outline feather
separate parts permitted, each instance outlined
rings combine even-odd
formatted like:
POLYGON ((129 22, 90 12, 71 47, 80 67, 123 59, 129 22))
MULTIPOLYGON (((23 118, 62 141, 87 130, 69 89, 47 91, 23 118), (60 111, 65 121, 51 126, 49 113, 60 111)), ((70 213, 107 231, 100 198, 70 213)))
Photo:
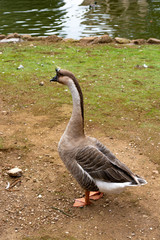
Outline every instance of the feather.
MULTIPOLYGON (((112 193, 115 192, 120 193, 125 187, 132 186, 143 185, 147 183, 144 179, 136 175, 124 164, 120 161, 101 143, 97 139, 85 136, 84 131, 84 122, 83 99, 83 95, 79 84, 77 80, 74 75, 70 72, 66 70, 58 69, 57 74, 52 80, 68 86, 71 92, 72 96, 73 104, 73 108, 72 115, 64 133, 61 138, 59 144, 58 149, 60 156, 67 168, 80 185, 83 188, 87 191, 99 191, 112 193)), ((87 197, 88 200, 88 194, 87 197)))

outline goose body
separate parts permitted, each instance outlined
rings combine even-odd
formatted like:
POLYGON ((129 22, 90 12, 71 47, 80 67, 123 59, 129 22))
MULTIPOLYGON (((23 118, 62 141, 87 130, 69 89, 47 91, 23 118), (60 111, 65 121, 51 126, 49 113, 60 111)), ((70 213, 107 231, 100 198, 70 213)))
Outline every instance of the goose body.
POLYGON ((55 81, 68 86, 71 92, 72 96, 73 104, 73 108, 72 115, 64 133, 61 138, 58 145, 58 151, 60 156, 66 167, 73 176, 77 181, 82 188, 86 191, 86 195, 85 199, 81 205, 86 205, 90 203, 89 200, 89 192, 92 191, 96 192, 115 193, 119 193, 123 191, 126 187, 143 185, 147 183, 145 180, 137 175, 133 174, 131 170, 124 164, 120 161, 101 143, 95 138, 90 137, 85 135, 84 130, 84 122, 83 101, 83 97, 81 89, 77 80, 73 74, 69 71, 60 69, 56 69, 57 75, 50 81, 55 81))

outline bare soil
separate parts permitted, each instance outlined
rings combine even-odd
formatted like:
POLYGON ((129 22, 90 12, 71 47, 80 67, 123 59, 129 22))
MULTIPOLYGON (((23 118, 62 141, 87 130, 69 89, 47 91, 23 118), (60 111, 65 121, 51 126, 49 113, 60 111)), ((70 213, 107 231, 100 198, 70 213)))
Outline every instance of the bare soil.
MULTIPOLYGON (((139 149, 128 142, 121 141, 107 136, 96 126, 91 129, 87 128, 87 135, 96 137, 110 149, 121 161, 125 163, 136 173, 144 177, 148 182, 146 186, 130 188, 119 195, 106 195, 101 199, 92 203, 92 205, 80 209, 72 207, 75 198, 83 196, 83 191, 65 168, 57 152, 57 144, 66 126, 66 122, 60 123, 53 127, 48 124, 49 116, 34 116, 28 109, 21 111, 13 112, 10 107, 4 103, 0 105, 0 136, 4 141, 3 146, 0 150, 0 165, 1 169, 0 182, 0 239, 3 240, 42 239, 40 240, 58 239, 81 240, 85 239, 119 240, 125 239, 146 240, 160 240, 160 176, 157 170, 157 165, 150 161, 139 149), (16 180, 8 176, 7 170, 17 166, 23 170, 23 175, 19 178, 17 184, 8 190, 6 188, 8 182, 12 183, 16 180)), ((71 111, 70 107, 64 105, 60 114, 64 117, 69 117, 71 111)))

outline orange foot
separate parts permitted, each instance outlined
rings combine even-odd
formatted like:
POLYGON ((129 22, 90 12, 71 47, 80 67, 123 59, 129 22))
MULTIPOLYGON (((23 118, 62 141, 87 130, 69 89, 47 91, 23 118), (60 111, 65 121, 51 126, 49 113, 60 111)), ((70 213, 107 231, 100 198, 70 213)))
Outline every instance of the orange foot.
POLYGON ((73 205, 73 207, 82 207, 92 204, 90 201, 86 202, 84 196, 83 198, 75 199, 75 201, 73 205))
POLYGON ((77 199, 76 199, 74 204, 72 205, 75 207, 84 207, 84 206, 92 204, 92 202, 90 202, 90 198, 92 200, 97 200, 103 197, 103 193, 99 192, 92 192, 86 191, 85 193, 85 197, 77 199))
POLYGON ((97 200, 103 197, 104 194, 101 192, 97 192, 99 191, 95 192, 90 192, 89 197, 89 199, 93 200, 97 200))

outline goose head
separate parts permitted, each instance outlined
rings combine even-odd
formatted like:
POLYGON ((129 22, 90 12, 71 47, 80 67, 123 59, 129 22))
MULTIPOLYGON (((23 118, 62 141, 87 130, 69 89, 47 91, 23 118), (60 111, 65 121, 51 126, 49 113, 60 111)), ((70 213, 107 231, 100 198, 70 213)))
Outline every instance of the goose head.
POLYGON ((75 101, 73 102, 77 102, 77 99, 80 100, 81 110, 82 114, 82 118, 84 119, 83 106, 83 96, 81 88, 74 74, 67 70, 59 69, 61 68, 56 68, 56 76, 51 79, 50 81, 57 82, 61 84, 66 85, 68 86, 75 101))
POLYGON ((68 86, 70 82, 75 80, 75 77, 70 71, 58 68, 56 68, 56 76, 51 79, 50 82, 57 82, 61 84, 66 85, 68 86))

